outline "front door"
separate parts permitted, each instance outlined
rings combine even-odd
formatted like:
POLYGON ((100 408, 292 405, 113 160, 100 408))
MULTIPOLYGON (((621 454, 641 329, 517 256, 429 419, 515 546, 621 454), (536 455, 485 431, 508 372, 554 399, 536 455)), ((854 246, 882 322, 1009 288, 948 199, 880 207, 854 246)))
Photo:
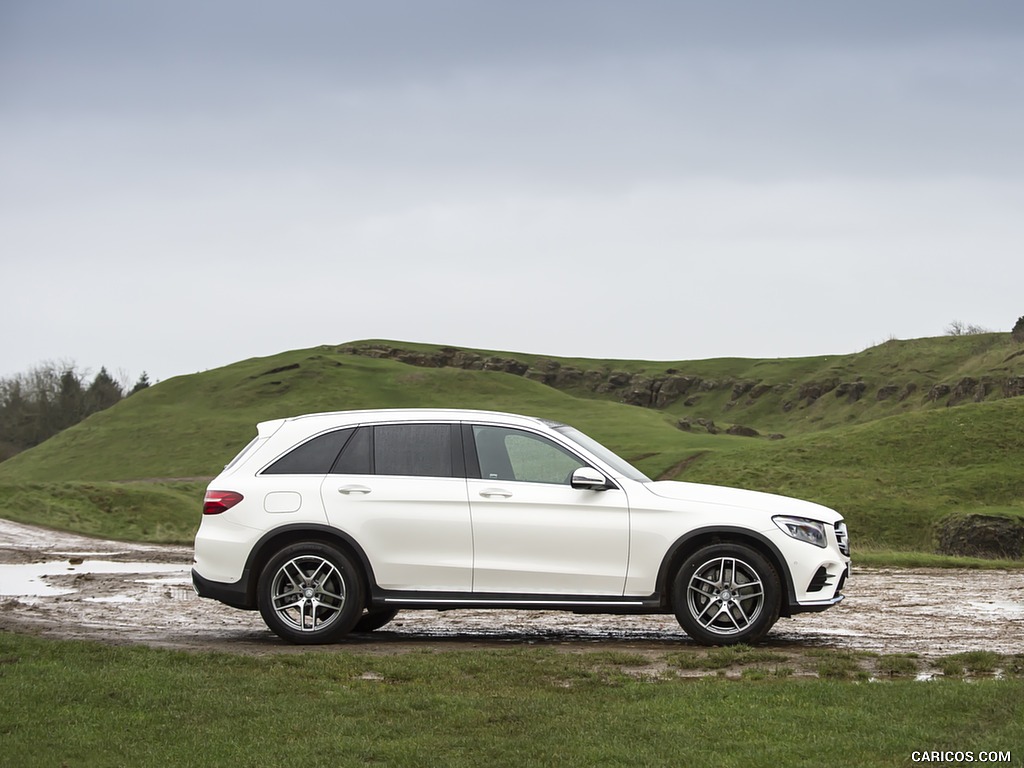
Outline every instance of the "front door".
POLYGON ((623 595, 628 560, 629 536, 629 512, 625 493, 617 488, 599 491, 575 489, 569 484, 572 471, 588 464, 570 450, 539 434, 515 428, 476 425, 471 428, 481 477, 467 480, 474 546, 473 591, 477 593, 528 594, 579 596, 623 595))

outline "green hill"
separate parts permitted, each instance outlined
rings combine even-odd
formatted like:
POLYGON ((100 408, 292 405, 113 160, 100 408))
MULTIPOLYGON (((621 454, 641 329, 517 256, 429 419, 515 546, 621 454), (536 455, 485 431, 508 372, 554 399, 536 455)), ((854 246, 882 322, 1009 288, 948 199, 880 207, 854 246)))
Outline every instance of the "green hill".
POLYGON ((574 359, 374 340, 288 352, 158 383, 0 465, 0 514, 12 518, 114 537, 187 541, 198 522, 199 501, 204 483, 254 435, 257 421, 308 412, 375 407, 472 407, 527 413, 572 423, 621 453, 650 475, 755 488, 815 499, 843 511, 860 541, 893 548, 932 550, 935 522, 950 513, 993 508, 1016 515, 1024 503, 1024 439, 1024 350, 1005 333, 889 342, 851 355, 769 360, 731 359, 669 362, 574 359))

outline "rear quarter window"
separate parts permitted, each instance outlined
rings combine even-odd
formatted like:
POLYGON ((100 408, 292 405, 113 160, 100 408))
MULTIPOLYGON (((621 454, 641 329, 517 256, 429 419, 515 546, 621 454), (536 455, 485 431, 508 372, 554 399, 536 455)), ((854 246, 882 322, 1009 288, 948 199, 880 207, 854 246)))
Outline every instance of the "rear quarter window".
POLYGON ((354 432, 354 427, 334 431, 319 435, 297 446, 268 466, 261 474, 309 474, 324 475, 328 473, 354 432))

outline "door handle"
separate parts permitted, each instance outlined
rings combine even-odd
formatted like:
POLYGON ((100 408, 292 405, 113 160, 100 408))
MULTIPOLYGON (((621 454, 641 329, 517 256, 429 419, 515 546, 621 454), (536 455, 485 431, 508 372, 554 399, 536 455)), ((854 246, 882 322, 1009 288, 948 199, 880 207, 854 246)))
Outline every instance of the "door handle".
POLYGON ((348 485, 338 488, 338 492, 342 494, 349 495, 355 494, 358 495, 365 495, 371 492, 371 488, 361 485, 348 485))
POLYGON ((512 493, 500 488, 487 488, 480 491, 479 494, 481 497, 488 498, 500 497, 501 498, 508 498, 512 496, 512 493))

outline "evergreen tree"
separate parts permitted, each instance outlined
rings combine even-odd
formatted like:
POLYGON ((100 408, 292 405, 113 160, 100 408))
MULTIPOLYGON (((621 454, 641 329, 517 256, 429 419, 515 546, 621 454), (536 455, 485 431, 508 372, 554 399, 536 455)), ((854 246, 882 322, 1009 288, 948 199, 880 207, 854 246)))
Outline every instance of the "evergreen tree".
POLYGON ((144 370, 138 380, 129 393, 129 394, 133 394, 143 389, 150 387, 151 385, 148 375, 144 370))
POLYGON ((1012 337, 1016 342, 1024 343, 1024 316, 1021 316, 1017 321, 1012 330, 1012 337))
POLYGON ((123 393, 121 385, 110 376, 105 367, 102 368, 90 385, 86 393, 86 416, 98 412, 110 407, 122 399, 123 393))
POLYGON ((83 389, 81 377, 72 367, 65 369, 61 376, 57 400, 59 417, 57 427, 58 431, 64 429, 77 423, 85 417, 85 393, 83 389))

